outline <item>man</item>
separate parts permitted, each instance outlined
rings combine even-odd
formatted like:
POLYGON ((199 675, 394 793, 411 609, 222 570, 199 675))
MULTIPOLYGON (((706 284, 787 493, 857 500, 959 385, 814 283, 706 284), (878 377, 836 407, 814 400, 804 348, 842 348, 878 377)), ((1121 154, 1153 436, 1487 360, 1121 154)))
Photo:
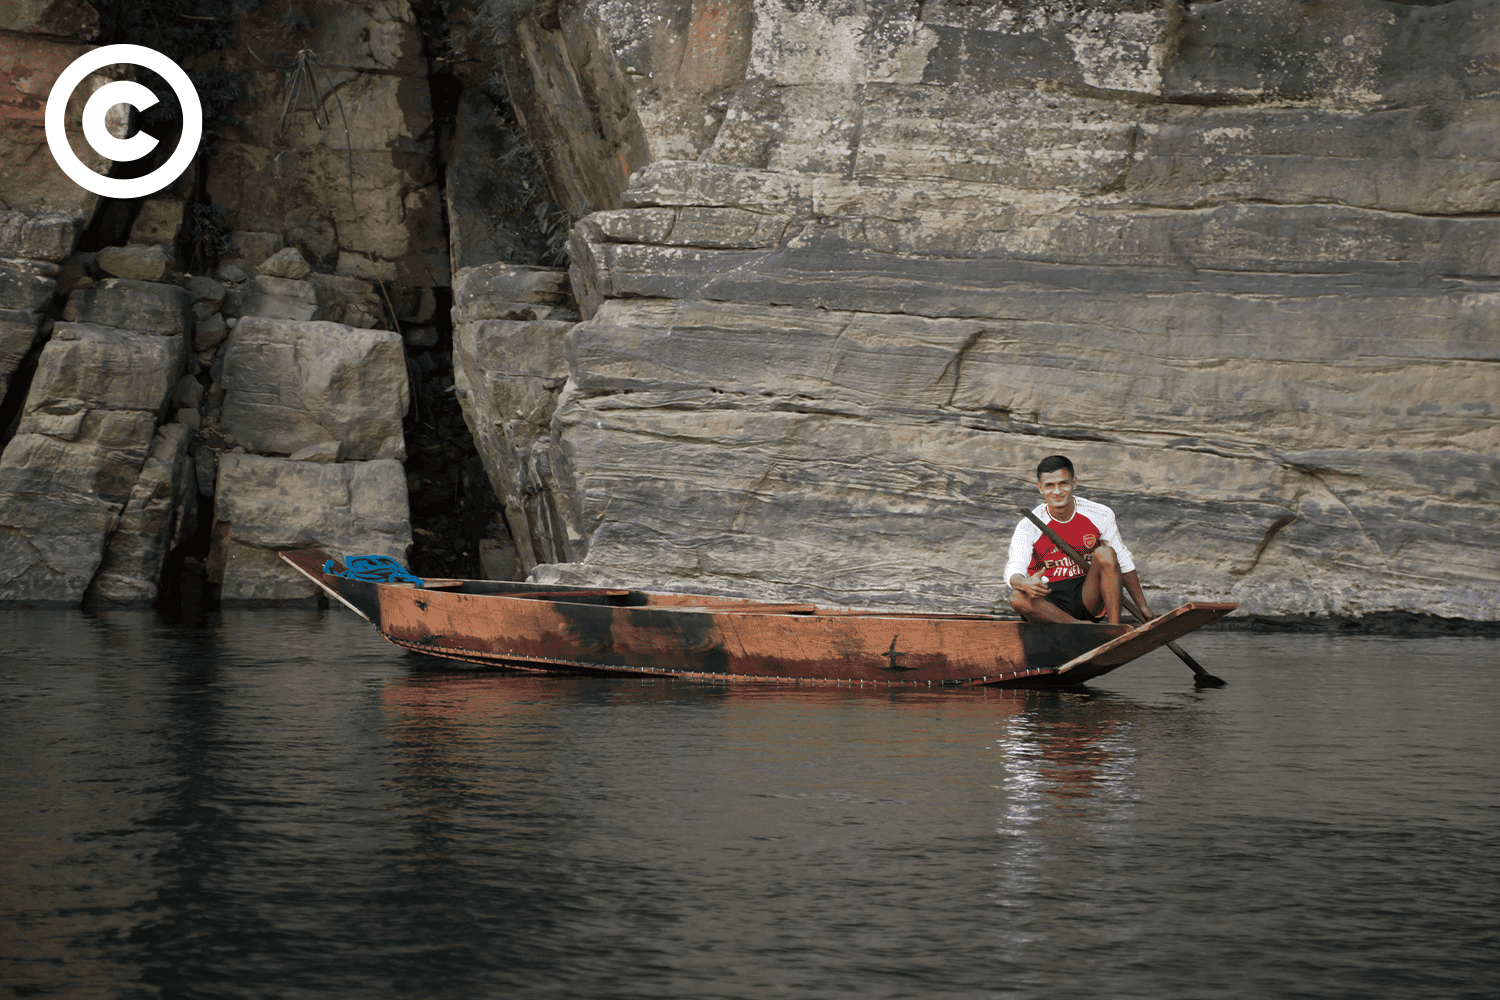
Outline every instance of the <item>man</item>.
POLYGON ((1028 519, 1023 519, 1013 531, 1005 577, 1014 591, 1011 604, 1026 620, 1063 623, 1105 620, 1114 625, 1121 622, 1122 588, 1127 589, 1146 621, 1154 617, 1143 595, 1131 555, 1119 536, 1113 512, 1106 506, 1074 495, 1076 480, 1071 460, 1056 454, 1043 459, 1037 467, 1037 486, 1045 502, 1032 512, 1085 557, 1086 569, 1081 569, 1028 519))

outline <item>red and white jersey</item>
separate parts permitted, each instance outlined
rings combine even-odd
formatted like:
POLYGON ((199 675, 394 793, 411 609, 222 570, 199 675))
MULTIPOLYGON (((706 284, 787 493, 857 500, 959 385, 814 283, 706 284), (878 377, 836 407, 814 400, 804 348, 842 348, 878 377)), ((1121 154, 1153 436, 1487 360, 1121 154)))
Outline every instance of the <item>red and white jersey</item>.
MULTIPOLYGON (((1066 521, 1051 519, 1045 502, 1033 509, 1033 513, 1082 554, 1087 555, 1104 540, 1114 549, 1121 573, 1134 571, 1133 558, 1120 537, 1113 512, 1108 506, 1074 496, 1074 515, 1066 521)), ((1083 576, 1083 572, 1029 519, 1022 519, 1015 529, 1010 545, 1004 579, 1008 581, 1016 575, 1028 576, 1044 568, 1044 577, 1049 583, 1083 576)))

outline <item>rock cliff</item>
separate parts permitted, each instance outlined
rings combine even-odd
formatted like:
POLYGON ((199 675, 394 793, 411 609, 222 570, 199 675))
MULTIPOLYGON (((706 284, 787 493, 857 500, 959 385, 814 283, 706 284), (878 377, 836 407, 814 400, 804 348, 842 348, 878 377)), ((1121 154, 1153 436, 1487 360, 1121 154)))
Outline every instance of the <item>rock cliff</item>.
POLYGON ((319 0, 255 9, 187 63, 245 87, 201 172, 128 212, 116 238, 103 236, 111 211, 51 171, 37 130, 46 79, 103 32, 89 3, 23 0, 19 26, 0 32, 0 380, 10 380, 0 472, 0 598, 151 599, 167 552, 194 552, 228 600, 305 595, 266 554, 302 542, 404 555, 420 511, 457 506, 475 514, 443 522, 497 574, 864 604, 989 610, 1003 598, 1005 548, 1040 456, 1063 451, 1079 465, 1083 494, 1115 506, 1155 607, 1191 598, 1240 600, 1246 614, 1360 614, 1397 609, 1480 619, 1500 618, 1500 423, 1500 20, 1489 1, 1135 0, 598 0, 530 5, 509 0, 319 0), (222 266, 189 279, 191 258, 214 240, 222 266), (468 481, 476 450, 494 501, 468 481), (442 409, 456 398, 473 441, 442 409))
MULTIPOLYGON (((1495 618, 1500 298, 1494 290, 1500 167, 1500 22, 1487 2, 1324 4, 1246 0, 1200 3, 759 3, 682 4, 667 18, 645 4, 597 3, 572 10, 537 53, 566 53, 577 79, 610 89, 608 100, 553 101, 536 112, 585 133, 591 108, 625 107, 615 158, 594 157, 588 190, 621 192, 574 229, 573 275, 585 321, 565 338, 567 370, 552 435, 556 509, 573 562, 537 570, 539 578, 749 591, 798 598, 982 608, 1001 596, 1005 544, 1039 456, 1064 451, 1079 464, 1085 494, 1116 506, 1157 607, 1185 597, 1239 599, 1248 613, 1362 613, 1395 608, 1495 618)), ((571 175, 591 167, 566 148, 558 156, 571 175)))

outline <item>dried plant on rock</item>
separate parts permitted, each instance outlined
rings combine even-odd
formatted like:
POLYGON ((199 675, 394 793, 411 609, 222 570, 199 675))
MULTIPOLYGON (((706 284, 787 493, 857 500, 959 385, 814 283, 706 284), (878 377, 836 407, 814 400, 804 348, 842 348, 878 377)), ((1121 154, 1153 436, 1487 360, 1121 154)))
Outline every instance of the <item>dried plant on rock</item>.
POLYGON ((310 100, 315 122, 320 130, 328 129, 332 119, 325 110, 326 96, 332 95, 340 114, 345 135, 350 199, 354 205, 352 143, 347 118, 331 77, 318 61, 317 54, 304 44, 299 50, 291 64, 278 66, 261 58, 247 42, 247 52, 262 64, 289 73, 285 86, 286 94, 278 127, 278 136, 284 136, 288 117, 305 91, 310 100), (323 87, 326 83, 326 95, 323 87))

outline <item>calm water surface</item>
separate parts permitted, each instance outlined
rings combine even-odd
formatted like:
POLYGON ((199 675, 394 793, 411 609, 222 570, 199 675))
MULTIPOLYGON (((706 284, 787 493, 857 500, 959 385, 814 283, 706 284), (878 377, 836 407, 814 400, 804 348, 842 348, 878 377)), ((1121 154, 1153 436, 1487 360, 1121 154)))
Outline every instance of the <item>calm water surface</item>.
POLYGON ((1500 948, 1500 641, 1482 638, 1405 640, 1214 632, 1184 642, 1229 688, 1195 693, 1185 666, 1163 652, 1094 682, 1091 694, 872 692, 429 673, 346 611, 226 611, 197 626, 168 625, 149 613, 0 612, 0 986, 14 996, 222 998, 643 998, 1004 997, 1009 998, 1496 997, 1500 948))

